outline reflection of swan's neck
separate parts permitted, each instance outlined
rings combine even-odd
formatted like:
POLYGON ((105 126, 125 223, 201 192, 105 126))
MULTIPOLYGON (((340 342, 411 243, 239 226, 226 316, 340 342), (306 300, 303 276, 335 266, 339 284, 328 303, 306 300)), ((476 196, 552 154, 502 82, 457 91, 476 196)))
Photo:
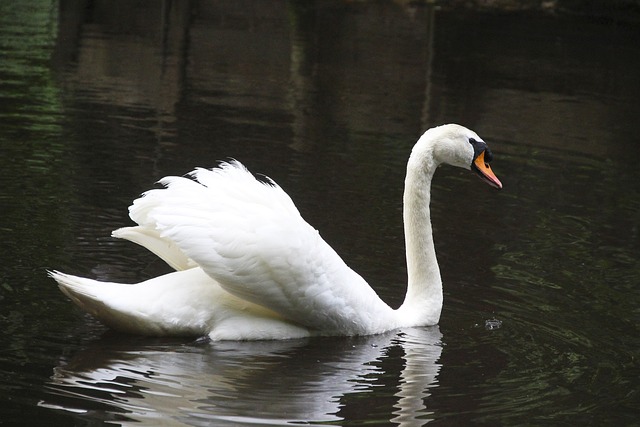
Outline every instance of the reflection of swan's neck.
POLYGON ((442 284, 433 239, 429 208, 432 177, 438 165, 434 157, 434 151, 435 145, 423 139, 415 147, 408 162, 405 182, 403 215, 405 236, 408 279, 408 288, 404 303, 399 309, 399 313, 404 321, 413 324, 436 324, 439 320, 442 304, 442 284))

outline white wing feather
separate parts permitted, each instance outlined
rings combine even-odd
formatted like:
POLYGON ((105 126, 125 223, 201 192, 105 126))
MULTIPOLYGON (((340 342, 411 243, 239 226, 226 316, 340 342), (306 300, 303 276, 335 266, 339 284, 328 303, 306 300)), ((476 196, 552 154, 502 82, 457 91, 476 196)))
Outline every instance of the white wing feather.
POLYGON ((141 227, 158 231, 160 237, 175 245, 227 291, 235 296, 271 309, 290 320, 313 330, 325 332, 338 331, 349 334, 370 333, 380 325, 380 329, 389 329, 392 325, 393 310, 386 305, 360 276, 348 267, 336 253, 302 217, 288 195, 272 181, 262 182, 256 180, 239 162, 231 162, 214 169, 197 169, 190 174, 193 179, 185 177, 166 177, 159 182, 167 188, 148 191, 131 206, 130 215, 141 227))
POLYGON ((149 250, 163 260, 174 269, 178 271, 186 270, 197 266, 197 264, 191 260, 172 242, 163 238, 157 230, 140 226, 133 227, 125 227, 112 231, 112 237, 125 239, 142 246, 149 250))

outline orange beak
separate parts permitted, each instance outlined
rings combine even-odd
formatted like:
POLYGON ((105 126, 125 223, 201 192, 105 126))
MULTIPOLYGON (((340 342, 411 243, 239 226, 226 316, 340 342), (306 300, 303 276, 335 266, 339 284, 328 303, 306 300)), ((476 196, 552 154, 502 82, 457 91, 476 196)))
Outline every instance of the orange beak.
POLYGON ((486 182, 490 185, 498 189, 502 189, 502 185, 500 181, 493 172, 489 164, 484 161, 485 152, 483 150, 476 158, 473 162, 472 167, 482 180, 486 182))

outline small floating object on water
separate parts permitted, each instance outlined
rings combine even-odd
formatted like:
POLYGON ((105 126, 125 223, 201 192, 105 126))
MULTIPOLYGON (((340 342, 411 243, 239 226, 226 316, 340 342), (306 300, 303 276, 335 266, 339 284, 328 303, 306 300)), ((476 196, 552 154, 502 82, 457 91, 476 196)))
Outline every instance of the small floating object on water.
POLYGON ((493 330, 498 329, 502 326, 502 321, 494 318, 495 319, 491 319, 485 320, 485 329, 489 330, 493 330))

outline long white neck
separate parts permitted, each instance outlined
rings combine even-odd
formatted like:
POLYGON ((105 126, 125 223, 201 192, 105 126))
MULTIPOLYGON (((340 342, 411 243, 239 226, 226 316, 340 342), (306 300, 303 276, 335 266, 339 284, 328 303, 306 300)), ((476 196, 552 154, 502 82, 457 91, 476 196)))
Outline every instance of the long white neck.
POLYGON ((404 302, 398 310, 398 314, 404 326, 415 326, 432 325, 438 323, 443 302, 442 283, 433 240, 430 212, 431 181, 438 164, 434 156, 434 145, 428 140, 418 142, 412 153, 408 162, 405 183, 403 203, 403 211, 408 279, 408 288, 404 302))

